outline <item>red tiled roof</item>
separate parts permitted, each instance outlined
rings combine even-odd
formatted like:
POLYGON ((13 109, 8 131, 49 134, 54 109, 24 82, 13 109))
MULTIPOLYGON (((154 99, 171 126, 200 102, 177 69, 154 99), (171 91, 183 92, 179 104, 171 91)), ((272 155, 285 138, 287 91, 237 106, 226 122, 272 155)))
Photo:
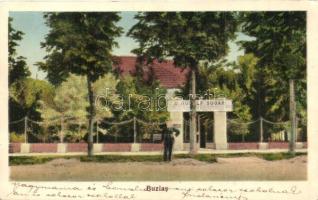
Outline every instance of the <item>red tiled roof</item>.
MULTIPOLYGON (((161 85, 166 88, 178 88, 182 86, 186 83, 189 71, 189 68, 183 69, 175 66, 172 60, 167 60, 163 62, 154 61, 150 66, 149 64, 149 68, 145 68, 144 72, 149 72, 147 73, 153 72, 153 75, 155 79, 159 80, 161 85)), ((116 68, 120 75, 124 76, 129 74, 133 76, 136 74, 136 57, 132 56, 120 56, 115 58, 117 63, 115 68, 116 68)), ((143 77, 146 79, 149 77, 149 74, 143 77)))

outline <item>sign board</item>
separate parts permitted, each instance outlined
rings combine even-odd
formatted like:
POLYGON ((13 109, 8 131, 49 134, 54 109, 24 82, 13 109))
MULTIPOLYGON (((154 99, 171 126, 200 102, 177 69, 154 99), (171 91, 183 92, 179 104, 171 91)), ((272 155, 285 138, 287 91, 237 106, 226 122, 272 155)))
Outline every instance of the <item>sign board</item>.
POLYGON ((188 100, 168 100, 167 103, 167 110, 170 112, 190 112, 190 101, 188 100))
POLYGON ((162 134, 155 134, 154 133, 153 138, 154 141, 158 141, 162 140, 162 134))
POLYGON ((212 100, 196 100, 196 110, 199 112, 203 112, 220 111, 224 111, 228 112, 233 110, 232 102, 231 100, 223 99, 216 99, 212 100))
MULTIPOLYGON (((221 98, 223 99, 203 100, 196 100, 196 111, 201 112, 209 112, 220 111, 229 112, 233 110, 232 100, 225 99, 221 98)), ((168 100, 168 104, 167 109, 170 112, 189 112, 191 111, 190 106, 190 100, 168 100)))

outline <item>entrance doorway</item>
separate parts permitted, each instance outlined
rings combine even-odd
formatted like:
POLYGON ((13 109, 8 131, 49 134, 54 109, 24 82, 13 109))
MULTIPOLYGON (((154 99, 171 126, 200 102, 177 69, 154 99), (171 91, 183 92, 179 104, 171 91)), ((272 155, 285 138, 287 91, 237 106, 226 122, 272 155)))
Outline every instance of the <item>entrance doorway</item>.
MULTIPOLYGON (((196 141, 198 144, 200 148, 209 148, 214 141, 214 130, 213 125, 214 127, 213 118, 213 112, 209 113, 199 113, 198 111, 197 118, 197 134, 196 141)), ((183 130, 184 132, 184 143, 189 143, 190 139, 190 115, 187 111, 183 114, 184 124, 183 130)))

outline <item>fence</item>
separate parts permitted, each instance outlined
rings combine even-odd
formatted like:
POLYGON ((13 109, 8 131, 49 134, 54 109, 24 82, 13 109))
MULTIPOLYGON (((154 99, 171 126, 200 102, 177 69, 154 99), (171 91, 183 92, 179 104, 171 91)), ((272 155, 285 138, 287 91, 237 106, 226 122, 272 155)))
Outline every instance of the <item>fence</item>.
MULTIPOLYGON (((252 121, 244 122, 238 119, 228 119, 227 124, 228 142, 232 143, 239 142, 287 142, 289 138, 290 130, 291 128, 290 121, 280 122, 274 122, 266 119, 262 117, 252 121)), ((198 123, 198 128, 199 136, 198 140, 202 146, 207 143, 214 143, 214 124, 212 119, 208 119, 198 123)), ((306 127, 306 121, 302 121, 298 118, 297 129, 296 142, 304 142, 307 140, 306 127)), ((184 120, 184 128, 183 126, 184 134, 184 142, 189 143, 190 121, 188 120, 184 120)))
MULTIPOLYGON (((36 121, 24 116, 22 119, 10 122, 10 130, 21 130, 17 132, 20 137, 20 142, 29 143, 43 143, 62 142, 75 143, 84 142, 87 138, 87 130, 88 124, 87 120, 80 120, 73 117, 66 117, 59 119, 54 119, 47 121, 36 121)), ((166 122, 149 122, 134 117, 134 118, 119 122, 115 122, 103 120, 94 120, 94 143, 160 143, 161 139, 161 126, 166 122)), ((272 142, 270 141, 284 142, 288 141, 290 130, 290 122, 274 122, 261 117, 259 119, 248 122, 243 122, 237 119, 227 119, 228 142, 232 143, 239 142, 272 142)), ((214 139, 214 126, 212 118, 211 120, 198 120, 198 128, 199 136, 197 139, 201 144, 213 143, 214 139)), ((298 119, 297 127, 297 134, 296 141, 301 142, 306 141, 306 122, 298 119)), ((189 142, 189 131, 190 121, 185 119, 183 120, 184 142, 189 142)), ((17 139, 10 136, 11 140, 17 139)))
MULTIPOLYGON (((239 135, 241 138, 236 137, 232 137, 232 141, 238 141, 243 142, 247 141, 258 142, 269 142, 273 141, 280 142, 285 142, 289 140, 291 128, 291 124, 290 121, 280 122, 274 122, 266 119, 262 117, 256 120, 251 122, 241 123, 233 120, 229 120, 228 125, 229 134, 235 135, 239 135)), ((296 134, 296 141, 302 142, 307 140, 306 127, 306 121, 300 122, 300 119, 298 119, 296 134)))
MULTIPOLYGON (((11 135, 10 136, 20 135, 19 142, 30 143, 35 143, 39 142, 44 143, 59 142, 61 143, 66 142, 73 143, 84 142, 87 138, 88 122, 70 117, 66 117, 59 119, 54 119, 45 122, 33 120, 27 117, 15 121, 9 122, 11 135), (11 131, 17 129, 21 131, 11 131)), ((93 130, 94 140, 95 143, 105 142, 110 143, 160 143, 162 135, 160 126, 166 123, 164 122, 149 122, 133 117, 135 118, 119 122, 114 122, 103 120, 94 120, 94 126, 93 130)), ((16 140, 16 137, 10 137, 10 139, 16 140)))
POLYGON ((281 141, 287 141, 288 139, 288 134, 290 131, 290 123, 289 121, 283 122, 273 122, 260 117, 260 118, 254 121, 248 122, 240 122, 236 120, 229 120, 228 125, 229 134, 233 137, 230 139, 234 142, 238 141, 243 142, 249 141, 254 142, 258 142, 281 141))

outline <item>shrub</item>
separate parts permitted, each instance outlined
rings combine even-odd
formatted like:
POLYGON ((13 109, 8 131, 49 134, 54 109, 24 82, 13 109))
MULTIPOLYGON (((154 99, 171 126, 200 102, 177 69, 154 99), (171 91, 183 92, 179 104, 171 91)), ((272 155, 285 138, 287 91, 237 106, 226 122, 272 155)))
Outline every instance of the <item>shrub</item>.
POLYGON ((19 143, 24 142, 25 138, 24 134, 19 134, 15 132, 11 132, 10 135, 10 142, 13 143, 19 143))

